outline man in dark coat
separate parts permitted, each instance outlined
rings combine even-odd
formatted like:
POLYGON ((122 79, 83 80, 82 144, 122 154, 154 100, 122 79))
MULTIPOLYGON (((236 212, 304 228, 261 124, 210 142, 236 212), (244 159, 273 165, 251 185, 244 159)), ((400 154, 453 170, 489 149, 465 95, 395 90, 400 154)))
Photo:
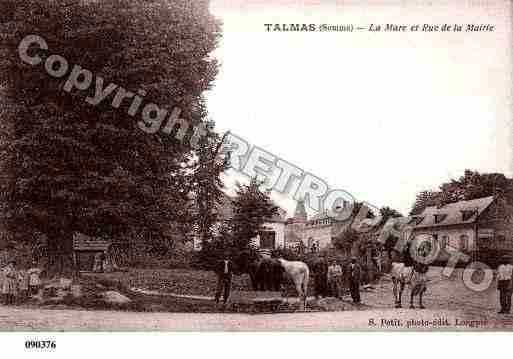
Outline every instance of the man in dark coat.
POLYGON ((349 289, 354 303, 360 303, 361 299, 360 298, 360 286, 361 270, 356 258, 357 257, 352 257, 351 262, 348 267, 349 289))
POLYGON ((314 262, 312 270, 314 275, 315 293, 315 298, 317 299, 320 297, 328 297, 328 286, 327 279, 328 265, 325 257, 321 256, 314 262))
POLYGON ((226 304, 230 294, 231 285, 231 281, 233 273, 234 267, 232 260, 230 260, 228 252, 225 252, 222 260, 221 260, 216 264, 215 271, 218 277, 217 287, 216 291, 215 298, 216 303, 218 303, 222 292, 223 294, 223 303, 226 304))
POLYGON ((505 254, 501 259, 501 263, 497 269, 497 286, 499 293, 500 302, 501 310, 497 313, 502 314, 510 314, 511 308, 511 301, 513 285, 513 266, 511 263, 511 257, 505 254))

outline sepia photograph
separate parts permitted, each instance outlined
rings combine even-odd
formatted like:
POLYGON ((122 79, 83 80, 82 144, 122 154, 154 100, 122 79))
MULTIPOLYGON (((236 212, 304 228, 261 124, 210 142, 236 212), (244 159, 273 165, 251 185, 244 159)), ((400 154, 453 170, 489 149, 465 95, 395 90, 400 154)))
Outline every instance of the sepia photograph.
POLYGON ((28 352, 56 352, 60 344, 54 335, 61 333, 200 332, 405 332, 510 332, 513 328, 513 2, 505 0, 272 0, 0 0, 0 342, 19 332, 19 349, 28 352))

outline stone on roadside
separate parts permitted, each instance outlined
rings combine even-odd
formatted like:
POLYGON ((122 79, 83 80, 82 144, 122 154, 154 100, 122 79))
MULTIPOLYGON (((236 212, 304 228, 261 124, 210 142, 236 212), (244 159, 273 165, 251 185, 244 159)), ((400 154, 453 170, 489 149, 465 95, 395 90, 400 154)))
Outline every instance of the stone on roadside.
POLYGON ((71 285, 70 292, 73 297, 77 298, 82 296, 83 295, 82 286, 80 285, 71 285))
POLYGON ((118 292, 114 291, 107 291, 102 293, 102 296, 105 302, 111 304, 127 304, 131 302, 132 300, 118 292))

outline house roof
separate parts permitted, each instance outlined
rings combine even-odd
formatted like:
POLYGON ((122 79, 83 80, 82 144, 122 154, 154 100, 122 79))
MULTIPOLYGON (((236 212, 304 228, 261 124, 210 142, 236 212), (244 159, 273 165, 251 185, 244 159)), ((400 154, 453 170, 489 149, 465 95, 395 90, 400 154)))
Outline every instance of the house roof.
POLYGON ((323 211, 316 214, 309 219, 309 221, 321 220, 329 218, 331 218, 328 213, 328 211, 323 211))
POLYGON ((102 240, 94 237, 90 237, 82 233, 75 232, 73 236, 73 249, 76 251, 107 251, 111 245, 111 241, 102 240))
POLYGON ((416 217, 423 219, 414 227, 417 228, 436 227, 449 225, 473 223, 490 205, 494 200, 494 196, 486 197, 446 204, 442 207, 432 206, 426 207, 422 213, 416 217), (476 214, 467 216, 466 219, 462 214, 466 211, 474 211, 476 214), (435 215, 437 215, 437 219, 435 222, 435 215))

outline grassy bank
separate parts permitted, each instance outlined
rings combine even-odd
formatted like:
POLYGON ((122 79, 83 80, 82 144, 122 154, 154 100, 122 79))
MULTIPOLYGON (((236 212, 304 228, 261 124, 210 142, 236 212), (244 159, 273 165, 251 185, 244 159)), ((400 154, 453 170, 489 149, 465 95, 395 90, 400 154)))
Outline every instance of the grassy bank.
MULTIPOLYGON (((165 293, 173 293, 185 295, 191 295, 214 296, 217 282, 217 277, 213 272, 197 270, 179 269, 141 269, 135 268, 125 272, 94 274, 96 278, 117 282, 129 288, 135 288, 159 291, 165 293)), ((234 276, 232 282, 232 290, 250 290, 251 288, 249 276, 243 275, 241 276, 234 276)))
MULTIPOLYGON (((183 295, 191 295, 214 296, 217 282, 217 277, 213 272, 208 271, 185 269, 144 269, 134 268, 126 272, 95 274, 98 279, 103 279, 118 282, 129 288, 136 288, 183 295)), ((246 274, 239 276, 234 276, 232 280, 232 290, 252 290, 249 276, 246 274)), ((285 277, 282 287, 284 296, 296 296, 296 291, 291 281, 285 277)), ((313 278, 311 276, 308 288, 309 295, 313 295, 313 278)))

